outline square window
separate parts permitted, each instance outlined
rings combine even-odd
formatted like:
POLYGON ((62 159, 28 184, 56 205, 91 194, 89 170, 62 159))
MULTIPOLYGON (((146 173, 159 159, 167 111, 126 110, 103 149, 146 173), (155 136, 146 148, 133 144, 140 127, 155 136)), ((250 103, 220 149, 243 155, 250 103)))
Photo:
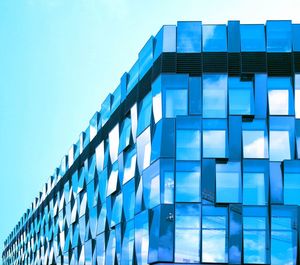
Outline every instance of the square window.
POLYGON ((176 156, 177 160, 200 160, 201 156, 201 148, 200 135, 200 131, 198 130, 177 130, 176 135, 176 156))
POLYGON ((224 130, 206 130, 204 131, 203 132, 203 157, 208 158, 225 158, 226 156, 226 147, 227 143, 226 138, 226 131, 224 130))
POLYGON ((245 130, 242 132, 243 142, 243 157, 246 158, 268 158, 267 138, 264 131, 249 131, 245 130))

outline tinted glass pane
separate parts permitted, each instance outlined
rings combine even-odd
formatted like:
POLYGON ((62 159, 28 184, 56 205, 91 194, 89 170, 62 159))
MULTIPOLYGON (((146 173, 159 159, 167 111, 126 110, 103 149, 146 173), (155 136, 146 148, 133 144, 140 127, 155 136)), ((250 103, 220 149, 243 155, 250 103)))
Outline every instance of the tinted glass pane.
POLYGON ((265 34, 264 25, 240 25, 241 43, 241 51, 244 52, 261 52, 265 51, 265 34))
POLYGON ((268 140, 266 136, 264 131, 254 131, 256 130, 250 131, 246 131, 246 130, 242 132, 243 140, 243 154, 244 158, 268 158, 268 146, 267 144, 268 140))
POLYGON ((166 92, 166 112, 165 114, 167 118, 170 118, 175 117, 178 115, 187 115, 188 109, 188 91, 186 90, 172 89, 167 89, 166 92))
POLYGON ((229 113, 232 115, 248 115, 253 114, 254 110, 254 102, 253 87, 253 83, 251 82, 242 82, 237 78, 229 78, 229 113))
POLYGON ((289 132, 287 131, 277 131, 273 130, 275 131, 270 131, 270 160, 273 161, 281 161, 285 159, 291 159, 290 142, 289 136, 289 132))
POLYGON ((200 226, 201 210, 200 205, 195 204, 193 205, 186 204, 182 205, 178 204, 176 206, 175 229, 175 261, 178 262, 199 263, 200 259, 200 226))
POLYGON ((268 21, 266 25, 267 35, 267 51, 270 52, 289 52, 291 51, 292 43, 292 31, 291 22, 289 21, 268 21))
POLYGON ((209 130, 211 131, 206 130, 208 131, 203 131, 203 157, 212 158, 222 158, 226 157, 226 131, 224 130, 209 130))
POLYGON ((201 142, 200 135, 200 131, 198 130, 177 130, 176 137, 176 154, 177 160, 199 160, 200 158, 201 151, 200 140, 201 142))
POLYGON ((177 27, 177 52, 182 53, 187 52, 185 53, 192 52, 201 52, 201 39, 202 23, 200 22, 178 22, 177 27))
POLYGON ((216 167, 216 200, 217 202, 226 203, 228 202, 237 203, 241 201, 241 182, 240 163, 230 162, 226 164, 217 164, 216 167))
POLYGON ((202 39, 203 43, 203 51, 206 52, 223 52, 227 51, 227 34, 226 25, 203 25, 202 29, 203 31, 202 39))
POLYGON ((285 173, 284 176, 284 204, 287 204, 300 205, 300 198, 299 194, 300 190, 300 172, 298 173, 285 173))
POLYGON ((203 118, 226 118, 227 114, 227 75, 204 75, 203 78, 203 118))
POLYGON ((210 216, 203 211, 202 226, 202 262, 221 263, 226 263, 228 259, 227 252, 228 254, 227 235, 227 215, 218 215, 218 212, 216 208, 212 209, 217 211, 213 213, 212 212, 210 216))
POLYGON ((266 205, 265 177, 264 173, 246 173, 246 171, 243 175, 243 204, 248 205, 266 205))
POLYGON ((200 185, 201 181, 200 176, 200 167, 199 163, 193 163, 185 162, 179 163, 179 161, 176 165, 176 201, 179 202, 199 202, 200 200, 200 192, 201 190, 200 185))

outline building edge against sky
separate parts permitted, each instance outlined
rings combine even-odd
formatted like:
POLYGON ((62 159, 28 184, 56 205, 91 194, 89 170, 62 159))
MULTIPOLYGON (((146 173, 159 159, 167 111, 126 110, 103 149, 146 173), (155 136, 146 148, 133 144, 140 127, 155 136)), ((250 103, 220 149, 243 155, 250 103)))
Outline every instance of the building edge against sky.
POLYGON ((87 129, 81 133, 78 142, 72 146, 40 193, 7 239, 2 257, 4 264, 56 264, 67 263, 108 264, 187 263, 271 264, 299 264, 300 182, 300 25, 287 21, 267 21, 266 25, 243 25, 236 21, 229 21, 227 25, 204 25, 200 22, 178 22, 177 26, 164 26, 155 37, 151 37, 139 53, 138 59, 129 72, 124 74, 117 89, 104 100, 99 111, 92 118, 87 129))

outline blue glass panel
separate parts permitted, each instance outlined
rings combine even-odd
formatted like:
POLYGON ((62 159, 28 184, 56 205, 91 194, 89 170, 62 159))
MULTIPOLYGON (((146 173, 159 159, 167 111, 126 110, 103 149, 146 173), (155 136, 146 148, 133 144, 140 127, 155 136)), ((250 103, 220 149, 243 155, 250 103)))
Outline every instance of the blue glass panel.
POLYGON ((203 33, 202 36, 203 48, 203 52, 226 52, 227 50, 227 32, 226 25, 203 25, 202 28, 203 33))
POLYGON ((124 171, 123 184, 124 184, 129 180, 135 176, 136 168, 136 149, 134 148, 130 149, 125 153, 124 171))
POLYGON ((148 211, 145 211, 135 216, 135 249, 136 253, 137 265, 142 265, 147 264, 148 256, 149 236, 148 211))
POLYGON ((111 111, 111 106, 112 96, 110 93, 103 102, 101 106, 101 116, 102 126, 107 122, 110 117, 111 111))
POLYGON ((120 223, 121 221, 122 212, 123 194, 118 194, 120 195, 117 195, 114 202, 112 211, 111 222, 110 226, 112 227, 120 223))
POLYGON ((299 195, 300 189, 300 161, 295 160, 293 161, 284 161, 284 204, 300 205, 300 199, 299 195))
POLYGON ((145 204, 146 208, 152 208, 160 204, 160 178, 159 161, 153 163, 150 167, 145 170, 143 176, 143 191, 145 204))
POLYGON ((227 263, 228 261, 228 215, 227 208, 221 207, 203 206, 202 209, 202 262, 213 263, 227 263))
POLYGON ((237 203, 241 202, 242 193, 241 188, 241 170, 239 162, 229 162, 226 164, 216 164, 216 201, 220 203, 237 203))
POLYGON ((139 61, 137 61, 132 67, 128 73, 128 77, 127 90, 127 96, 130 92, 135 86, 138 83, 139 79, 139 61))
POLYGON ((293 89, 292 87, 291 78, 287 77, 269 77, 268 80, 268 92, 269 114, 272 115, 293 115, 294 113, 293 89))
POLYGON ((147 42, 140 52, 139 55, 139 61, 138 59, 139 65, 139 78, 142 79, 142 78, 151 67, 153 63, 154 39, 152 36, 147 42))
POLYGON ((228 21, 228 52, 240 52, 241 47, 240 40, 240 22, 238 21, 228 21))
POLYGON ((268 200, 268 162, 259 160, 244 160, 243 165, 243 205, 263 205, 267 204, 268 200))
POLYGON ((111 172, 109 178, 107 188, 107 196, 111 195, 113 193, 117 190, 118 172, 118 162, 115 162, 112 166, 111 172))
POLYGON ((202 23, 200 22, 178 22, 177 25, 177 52, 180 53, 184 53, 201 52, 201 43, 202 27, 202 23))
POLYGON ((126 221, 130 220, 134 217, 135 199, 135 181, 134 179, 125 184, 122 189, 123 193, 123 198, 124 210, 124 214, 126 221))
POLYGON ((278 206, 272 206, 271 213, 272 213, 271 222, 271 265, 291 264, 296 265, 297 263, 297 253, 300 253, 297 250, 297 215, 298 215, 296 207, 292 207, 284 206, 286 207, 278 206))
POLYGON ((225 158, 227 155, 226 149, 227 143, 227 135, 226 130, 204 130, 203 133, 203 157, 210 158, 225 158))
POLYGON ((294 145, 295 141, 294 136, 294 117, 270 117, 270 161, 281 161, 285 159, 290 159, 294 157, 294 150, 295 146, 294 145))
POLYGON ((145 129, 145 128, 149 126, 151 121, 152 105, 152 97, 151 93, 148 93, 144 98, 140 104, 139 114, 138 116, 137 135, 141 134, 145 129))
POLYGON ((194 263, 200 263, 200 228, 201 212, 201 208, 199 204, 176 204, 175 217, 175 262, 194 263))
POLYGON ((112 114, 115 111, 120 104, 121 100, 121 86, 119 85, 114 92, 112 96, 111 112, 112 114))
POLYGON ((256 119, 251 122, 243 122, 242 126, 243 126, 242 136, 243 140, 243 157, 246 158, 268 158, 268 134, 266 122, 267 121, 263 120, 256 119))
POLYGON ((253 86, 253 82, 251 81, 240 81, 240 78, 236 78, 232 77, 228 79, 229 83, 229 114, 232 115, 250 115, 254 114, 254 101, 253 86))
POLYGON ((200 202, 201 200, 200 193, 201 189, 200 184, 201 186, 201 174, 200 163, 198 162, 177 162, 176 165, 176 202, 200 202))
POLYGON ((265 30, 264 25, 240 25, 241 41, 241 51, 244 52, 262 52, 266 50, 265 45, 265 30))
POLYGON ((201 77, 190 77, 189 80, 189 114, 193 115, 193 114, 197 115, 201 115, 202 111, 201 98, 202 100, 202 81, 201 77))
POLYGON ((298 51, 296 52, 300 51, 300 24, 294 24, 292 25, 293 35, 293 51, 298 51))
POLYGON ((127 222, 122 244, 122 249, 121 264, 133 264, 133 259, 134 241, 134 220, 127 222))
POLYGON ((122 124, 120 139, 119 149, 118 151, 119 153, 123 151, 130 143, 131 129, 131 122, 130 118, 125 118, 122 124))
POLYGON ((265 74, 255 74, 255 81, 254 79, 255 85, 255 117, 258 118, 266 118, 267 112, 267 75, 265 74))
POLYGON ((137 139, 137 162, 140 174, 142 173, 142 171, 150 165, 151 151, 151 138, 150 127, 148 127, 137 139))
POLYGON ((292 28, 291 21, 267 21, 266 25, 267 39, 267 52, 291 52, 292 46, 292 28))
POLYGON ((268 264, 267 253, 266 249, 267 245, 268 236, 267 231, 268 227, 267 223, 268 217, 266 208, 262 208, 254 207, 253 208, 247 207, 243 207, 243 229, 244 251, 244 264, 268 264))
POLYGON ((157 34, 155 37, 156 43, 155 42, 154 56, 154 60, 156 60, 162 52, 176 52, 176 26, 174 25, 166 25, 161 28, 161 29, 157 34))
POLYGON ((227 75, 221 74, 218 75, 214 74, 203 75, 203 118, 227 118, 227 75))
POLYGON ((200 160, 201 148, 201 137, 200 130, 177 130, 176 133, 176 156, 177 160, 200 160))

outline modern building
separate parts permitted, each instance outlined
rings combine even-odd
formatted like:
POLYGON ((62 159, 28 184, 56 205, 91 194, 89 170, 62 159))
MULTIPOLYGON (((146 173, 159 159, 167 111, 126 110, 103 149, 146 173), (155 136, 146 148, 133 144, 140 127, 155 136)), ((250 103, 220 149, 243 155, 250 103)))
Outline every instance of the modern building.
POLYGON ((292 265, 300 264, 300 99, 300 24, 294 24, 290 21, 269 21, 265 24, 244 25, 236 21, 229 21, 227 25, 204 25, 200 22, 178 22, 177 26, 163 26, 156 36, 149 39, 138 55, 138 59, 129 72, 124 74, 117 89, 104 100, 99 111, 92 118, 86 130, 80 134, 78 142, 72 146, 40 193, 6 240, 2 256, 4 265, 17 264, 80 264, 116 265, 173 264, 253 264, 292 265))

